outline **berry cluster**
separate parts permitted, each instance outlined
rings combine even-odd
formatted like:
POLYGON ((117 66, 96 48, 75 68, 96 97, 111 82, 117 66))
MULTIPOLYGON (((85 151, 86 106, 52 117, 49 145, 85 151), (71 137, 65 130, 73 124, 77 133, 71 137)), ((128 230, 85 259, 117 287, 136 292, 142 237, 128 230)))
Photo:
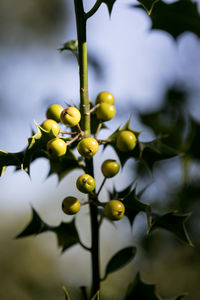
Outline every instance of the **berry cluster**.
MULTIPOLYGON (((48 141, 46 148, 50 159, 58 159, 66 154, 69 145, 78 140, 77 149, 81 157, 88 159, 92 157, 97 153, 100 144, 105 144, 108 140, 98 140, 97 135, 103 123, 110 120, 115 116, 116 112, 114 105, 114 96, 110 93, 105 91, 100 93, 99 93, 96 99, 96 104, 87 114, 95 113, 99 124, 97 131, 93 137, 85 137, 79 124, 81 118, 81 114, 78 108, 71 106, 64 109, 61 105, 54 104, 49 107, 46 113, 47 119, 40 126, 48 133, 54 137, 48 141), (77 131, 72 130, 68 132, 60 130, 59 121, 66 126, 72 128, 76 127, 77 131), (71 135, 71 138, 65 138, 63 134, 71 135), (58 135, 62 133, 62 137, 58 135)), ((91 200, 93 204, 104 208, 104 216, 112 220, 120 220, 123 216, 125 212, 124 204, 118 200, 112 200, 107 203, 103 203, 98 200, 98 196, 104 183, 107 178, 112 178, 118 173, 120 168, 119 163, 115 160, 109 159, 104 161, 101 167, 102 172, 104 176, 104 180, 97 193, 95 190, 95 180, 90 174, 84 174, 78 177, 76 184, 77 189, 82 193, 91 194, 91 200)), ((127 152, 131 151, 136 147, 137 139, 133 132, 128 130, 122 130, 116 135, 115 144, 117 149, 122 152, 127 152)), ((76 214, 85 203, 81 203, 76 197, 68 196, 62 201, 62 208, 63 212, 69 215, 76 214)))

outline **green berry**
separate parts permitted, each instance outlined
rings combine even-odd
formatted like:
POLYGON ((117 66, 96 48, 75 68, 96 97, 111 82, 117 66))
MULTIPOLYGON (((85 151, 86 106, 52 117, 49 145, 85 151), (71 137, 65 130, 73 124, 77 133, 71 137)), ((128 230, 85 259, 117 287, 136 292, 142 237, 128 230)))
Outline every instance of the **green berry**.
POLYGON ((115 115, 116 114, 116 110, 114 106, 110 104, 106 103, 99 103, 101 104, 97 107, 96 111, 96 115, 98 119, 104 122, 107 121, 111 120, 115 115))
POLYGON ((48 119, 52 119, 56 121, 56 122, 60 122, 60 116, 61 112, 63 109, 63 107, 62 106, 57 104, 52 104, 54 105, 49 106, 46 112, 46 115, 48 119))
POLYGON ((77 125, 79 122, 81 118, 81 116, 80 112, 76 107, 72 106, 67 108, 62 111, 60 116, 61 120, 62 123, 69 127, 73 127, 77 125))
POLYGON ((77 180, 76 185, 79 191, 81 191, 83 193, 89 193, 94 190, 95 186, 95 181, 93 177, 88 174, 84 174, 80 176, 79 176, 77 180))
POLYGON ((57 138, 50 140, 47 144, 47 150, 50 156, 53 157, 60 157, 66 154, 67 148, 66 142, 62 139, 58 138, 57 138))
POLYGON ((104 177, 109 178, 113 177, 119 172, 120 166, 118 162, 115 160, 109 159, 104 161, 101 167, 102 172, 104 176, 104 177))
POLYGON ((78 144, 77 148, 79 153, 84 157, 89 158, 93 156, 97 153, 99 146, 99 145, 96 139, 91 137, 89 137, 81 140, 78 144))
POLYGON ((113 94, 110 93, 106 91, 103 91, 99 93, 96 99, 96 104, 101 103, 107 103, 113 105, 114 103, 114 98, 113 94))
POLYGON ((68 197, 66 197, 62 202, 62 209, 64 213, 69 215, 73 215, 79 212, 81 206, 80 202, 77 198, 70 196, 68 197))
POLYGON ((119 150, 123 152, 127 152, 131 151, 135 148, 137 141, 137 139, 134 133, 130 132, 132 131, 124 130, 126 131, 121 131, 117 136, 116 141, 116 145, 119 150))
POLYGON ((45 120, 41 125, 41 127, 49 133, 55 135, 53 136, 57 136, 60 131, 60 128, 58 124, 55 120, 49 119, 45 120))
POLYGON ((111 200, 110 202, 106 203, 104 210, 104 216, 113 221, 115 221, 120 220, 124 215, 125 211, 125 207, 123 203, 121 201, 117 200, 111 200))

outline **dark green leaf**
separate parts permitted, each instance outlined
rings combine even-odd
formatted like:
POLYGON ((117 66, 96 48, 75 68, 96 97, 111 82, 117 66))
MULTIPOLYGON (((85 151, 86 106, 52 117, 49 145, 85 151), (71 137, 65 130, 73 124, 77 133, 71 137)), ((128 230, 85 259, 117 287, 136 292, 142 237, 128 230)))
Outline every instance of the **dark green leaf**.
POLYGON ((48 176, 49 176, 52 174, 57 174, 57 175, 60 181, 61 180, 72 170, 79 168, 83 168, 83 166, 80 161, 76 158, 72 150, 70 149, 69 149, 66 154, 66 155, 57 159, 50 159, 50 170, 48 176))
POLYGON ((134 300, 132 299, 141 300, 164 300, 157 294, 155 285, 153 284, 148 284, 144 282, 140 279, 140 277, 139 272, 136 276, 135 280, 130 284, 128 288, 127 293, 124 300, 134 300))
POLYGON ((63 222, 58 226, 53 227, 52 226, 50 230, 56 234, 57 238, 58 246, 62 248, 62 252, 63 252, 68 248, 78 243, 79 243, 79 237, 75 224, 75 217, 72 221, 67 223, 63 222))
POLYGON ((156 2, 160 1, 161 0, 136 0, 141 3, 149 15, 150 15, 154 6, 156 2))
POLYGON ((70 298, 66 288, 64 287, 66 286, 62 286, 63 292, 64 290, 65 300, 70 300, 70 298))
MULTIPOLYGON (((176 39, 180 35, 185 32, 192 32, 200 38, 200 17, 197 4, 189 0, 181 0, 171 3, 166 3, 162 1, 159 1, 155 3, 154 7, 150 16, 152 21, 152 29, 160 29, 165 31, 169 33, 176 39)), ((136 6, 139 7, 144 7, 142 6, 136 6)))
POLYGON ((140 159, 142 163, 144 163, 152 172, 155 163, 161 160, 168 159, 176 156, 180 153, 176 150, 175 150, 167 145, 163 142, 164 138, 159 138, 149 142, 140 142, 140 159))
POLYGON ((110 16, 113 8, 113 6, 116 1, 117 0, 102 0, 102 3, 105 3, 107 5, 109 12, 110 16))
POLYGON ((200 123, 195 120, 191 118, 190 119, 190 127, 189 131, 185 144, 185 149, 186 155, 193 158, 200 159, 200 145, 199 141, 200 137, 200 123))
POLYGON ((42 220, 37 213, 33 207, 32 209, 32 218, 30 222, 27 226, 21 233, 16 236, 16 238, 20 238, 25 237, 32 235, 36 235, 44 232, 49 230, 49 226, 44 222, 42 220))
POLYGON ((70 222, 66 223, 62 222, 60 225, 56 226, 50 226, 45 223, 39 216, 36 211, 32 208, 32 218, 30 222, 27 226, 16 238, 20 238, 25 237, 32 235, 37 235, 44 232, 50 231, 55 233, 57 237, 58 245, 58 246, 62 248, 62 252, 63 252, 68 248, 74 245, 79 242, 79 237, 75 224, 75 219, 74 219, 70 222))
POLYGON ((5 170, 7 166, 15 166, 17 170, 18 169, 22 169, 23 153, 23 152, 14 153, 10 153, 0 150, 0 176, 2 176, 5 171, 5 170))
POLYGON ((47 158, 48 156, 46 152, 46 145, 48 141, 56 137, 55 136, 53 133, 49 133, 41 127, 36 123, 37 132, 32 137, 28 138, 28 146, 25 152, 24 156, 23 165, 23 169, 29 174, 31 162, 40 157, 44 157, 47 158))
POLYGON ((176 211, 172 212, 170 212, 166 214, 162 215, 154 216, 149 230, 149 233, 158 228, 162 228, 167 230, 174 234, 182 241, 187 244, 191 246, 193 246, 193 245, 188 235, 187 231, 185 227, 185 224, 188 219, 190 215, 191 214, 181 214, 176 211))
POLYGON ((127 196, 130 192, 132 188, 135 181, 135 179, 131 184, 124 189, 120 191, 117 191, 115 187, 114 187, 112 192, 109 191, 109 196, 110 200, 115 199, 122 199, 127 196))
POLYGON ((172 299, 175 300, 180 300, 184 298, 186 295, 187 297, 187 293, 183 293, 185 294, 182 294, 172 299))
POLYGON ((151 208, 149 204, 146 204, 140 201, 137 196, 136 193, 136 188, 134 188, 131 192, 124 197, 124 201, 123 202, 125 206, 125 214, 128 218, 131 224, 132 224, 135 218, 138 213, 143 212, 145 213, 147 217, 147 221, 148 227, 149 228, 151 222, 150 218, 150 214, 151 208))
POLYGON ((136 248, 134 247, 128 247, 123 249, 118 252, 111 258, 106 267, 105 275, 103 279, 101 280, 105 280, 109 274, 116 271, 120 269, 129 263, 134 257, 136 253, 136 248))

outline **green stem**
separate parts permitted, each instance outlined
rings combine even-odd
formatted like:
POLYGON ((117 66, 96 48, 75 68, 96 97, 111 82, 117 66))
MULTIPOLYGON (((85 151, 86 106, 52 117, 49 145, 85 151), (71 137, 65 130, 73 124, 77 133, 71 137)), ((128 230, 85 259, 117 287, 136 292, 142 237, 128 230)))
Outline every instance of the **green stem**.
POLYGON ((93 14, 94 15, 99 8, 102 3, 102 0, 97 0, 93 7, 90 9, 90 12, 89 10, 87 14, 86 12, 86 19, 90 18, 93 14))
MULTIPOLYGON (((91 133, 90 124, 90 114, 86 114, 90 109, 90 105, 88 97, 88 82, 87 59, 87 54, 86 31, 86 15, 84 11, 83 4, 83 0, 74 0, 76 18, 78 46, 79 73, 80 79, 80 98, 81 122, 81 128, 84 133, 84 137, 90 137, 91 133)), ((99 252, 99 235, 98 212, 97 207, 91 203, 92 197, 90 194, 89 196, 88 202, 89 200, 91 227, 91 249, 92 271, 92 282, 91 295, 94 295, 100 288, 100 275, 99 252)), ((93 159, 86 159, 86 173, 87 173, 94 177, 93 164, 93 159)))

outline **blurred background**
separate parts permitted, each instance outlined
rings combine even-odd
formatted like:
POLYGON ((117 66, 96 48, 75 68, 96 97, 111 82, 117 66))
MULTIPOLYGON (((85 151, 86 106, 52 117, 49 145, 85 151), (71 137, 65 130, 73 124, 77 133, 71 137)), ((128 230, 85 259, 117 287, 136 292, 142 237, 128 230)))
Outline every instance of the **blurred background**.
MULTIPOLYGON (((101 134, 106 136, 126 121, 131 113, 131 127, 142 132, 141 141, 149 141, 157 135, 164 133, 172 135, 171 144, 178 150, 182 140, 193 132, 190 119, 200 122, 200 82, 200 41, 194 34, 186 32, 179 37, 177 42, 168 34, 158 30, 150 31, 151 20, 143 10, 130 8, 136 1, 128 1, 117 0, 110 19, 105 4, 88 22, 89 80, 89 96, 94 101, 97 94, 104 89, 115 94, 117 117, 108 123, 109 130, 101 134)), ((74 102, 78 105, 79 89, 78 69, 76 60, 71 53, 58 51, 65 41, 76 39, 76 33, 73 1, 51 0, 0 0, 0 149, 9 152, 18 152, 26 147, 28 138, 34 128, 34 120, 40 124, 45 118, 46 109, 50 104, 57 103, 63 105, 74 102)), ((79 246, 75 246, 62 255, 57 247, 55 236, 51 233, 19 240, 13 239, 31 219, 31 205, 35 208, 44 221, 52 225, 57 225, 62 221, 69 221, 70 217, 64 216, 60 209, 63 198, 69 194, 84 198, 76 189, 74 179, 80 172, 76 171, 64 178, 59 184, 56 174, 46 179, 49 170, 47 160, 40 159, 31 164, 31 178, 23 171, 14 172, 14 167, 9 167, 0 179, 0 279, 1 285, 0 300, 18 299, 22 300, 57 299, 65 299, 61 287, 64 283, 74 300, 81 297, 79 286, 90 286, 90 257, 79 246)), ((192 217, 186 226, 196 247, 192 248, 180 242, 171 234, 162 230, 146 236, 146 222, 144 214, 138 215, 131 229, 126 217, 114 227, 105 221, 102 227, 101 241, 102 255, 102 274, 107 262, 115 252, 125 246, 134 245, 139 249, 133 262, 118 272, 110 275, 102 287, 103 300, 121 299, 138 270, 145 281, 156 283, 160 294, 166 299, 186 291, 190 294, 185 299, 196 300, 200 299, 200 293, 198 288, 200 263, 199 239, 200 162, 197 142, 196 151, 190 152, 191 160, 187 178, 183 181, 183 165, 180 158, 175 158, 161 162, 155 165, 153 176, 139 169, 134 161, 128 161, 120 175, 105 185, 108 189, 115 185, 120 190, 139 176, 138 189, 152 183, 142 196, 142 201, 152 204, 153 208, 161 213, 177 209, 182 212, 192 212, 192 217)), ((81 238, 86 244, 90 242, 88 211, 85 207, 78 216, 76 221, 81 238)), ((104 153, 100 152, 94 160, 97 167, 105 158, 114 157, 115 153, 108 147, 104 153)), ((96 170, 97 186, 102 182, 101 171, 96 170)), ((84 5, 87 11, 95 1, 90 0, 84 5)), ((199 131, 194 131, 198 142, 199 131)), ((108 197, 105 190, 101 198, 108 197)))

